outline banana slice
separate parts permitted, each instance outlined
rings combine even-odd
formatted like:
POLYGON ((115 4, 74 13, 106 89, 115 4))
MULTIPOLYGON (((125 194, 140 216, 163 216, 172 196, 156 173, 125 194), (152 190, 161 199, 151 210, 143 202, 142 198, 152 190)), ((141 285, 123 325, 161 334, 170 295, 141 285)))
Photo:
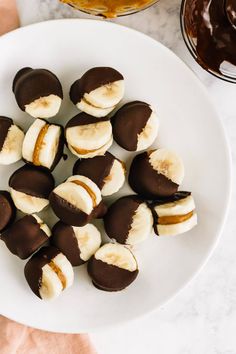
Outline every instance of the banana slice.
POLYGON ((78 80, 71 86, 70 97, 73 103, 81 110, 95 117, 99 118, 104 117, 110 113, 116 106, 120 102, 124 95, 124 79, 122 75, 116 70, 112 68, 108 67, 97 67, 89 70, 78 80))
POLYGON ((29 162, 37 166, 42 166, 47 168, 53 170, 60 160, 63 154, 64 139, 63 136, 63 129, 61 126, 53 124, 49 124, 45 121, 40 119, 36 119, 30 127, 27 132, 24 139, 22 150, 23 159, 27 162, 29 162))
POLYGON ((56 115, 60 108, 62 102, 63 96, 62 87, 57 77, 51 72, 45 69, 22 68, 16 75, 13 82, 13 91, 15 95, 16 100, 20 108, 35 118, 50 118, 56 115))
POLYGON ((157 150, 147 151, 136 156, 132 162, 129 175, 129 184, 134 191, 143 197, 149 199, 163 198, 168 197, 177 192, 179 186, 182 182, 184 177, 184 166, 181 158, 173 152, 167 149, 159 149, 157 150))
POLYGON ((108 196, 113 194, 117 192, 123 185, 125 181, 125 167, 124 163, 119 160, 114 156, 107 151, 103 156, 97 156, 93 158, 89 159, 78 160, 75 164, 73 170, 73 174, 78 174, 83 175, 89 178, 94 181, 101 190, 102 196, 108 196))
POLYGON ((37 213, 44 209, 49 203, 48 199, 50 194, 54 187, 54 179, 50 172, 44 169, 35 166, 25 165, 13 173, 9 180, 10 192, 15 205, 18 209, 27 214, 37 213))
POLYGON ((31 289, 40 299, 45 300, 51 300, 56 298, 60 295, 62 291, 66 289, 72 285, 74 280, 74 274, 72 266, 64 254, 61 253, 57 248, 53 247, 43 247, 40 251, 33 255, 31 259, 26 263, 24 272, 26 280, 31 289))
POLYGON ((112 144, 113 140, 112 131, 112 127, 110 121, 106 119, 97 121, 97 119, 84 113, 80 113, 69 121, 66 126, 65 130, 65 134, 68 146, 72 153, 81 158, 90 158, 99 155, 103 155, 112 144))
POLYGON ((88 224, 82 227, 78 227, 67 225, 60 221, 53 227, 53 235, 51 239, 51 244, 52 244, 63 252, 73 266, 78 266, 88 261, 92 256, 99 248, 101 244, 101 235, 98 229, 92 224, 88 224))
POLYGON ((64 223, 75 226, 83 226, 87 224, 94 216, 94 212, 101 202, 101 193, 99 189, 95 183, 88 178, 84 176, 77 175, 71 177, 67 179, 67 181, 61 184, 54 189, 49 198, 51 206, 54 212, 64 223))
POLYGON ((10 228, 5 231, 1 237, 10 251, 12 253, 22 259, 25 259, 29 257, 41 247, 47 243, 50 236, 51 236, 51 232, 49 228, 37 215, 33 214, 34 215, 27 215, 20 219, 15 222, 10 228))
POLYGON ((24 137, 24 133, 23 132, 18 126, 14 125, 13 120, 9 118, 0 116, 0 164, 4 165, 8 165, 14 163, 18 161, 22 158, 22 145, 24 137))
POLYGON ((197 217, 194 200, 190 192, 178 192, 165 200, 159 200, 154 202, 151 207, 153 212, 154 220, 154 229, 156 234, 160 236, 170 235, 176 235, 184 233, 190 230, 197 225, 197 217))
POLYGON ((116 201, 109 207, 107 212, 104 218, 104 224, 106 232, 109 238, 113 239, 122 244, 134 245, 145 240, 151 233, 153 224, 153 220, 151 211, 147 205, 143 200, 136 196, 126 196, 121 198, 116 201))
POLYGON ((148 104, 144 102, 138 101, 134 101, 126 104, 118 110, 112 119, 113 125, 113 132, 115 141, 123 148, 129 151, 139 151, 144 150, 151 146, 156 138, 158 133, 159 125, 159 121, 155 112, 152 107, 148 104))
POLYGON ((122 245, 109 243, 102 246, 88 262, 88 272, 93 282, 96 287, 102 290, 109 291, 118 291, 123 289, 130 285, 134 281, 138 274, 138 267, 137 262, 134 256, 130 250, 126 247, 122 245))

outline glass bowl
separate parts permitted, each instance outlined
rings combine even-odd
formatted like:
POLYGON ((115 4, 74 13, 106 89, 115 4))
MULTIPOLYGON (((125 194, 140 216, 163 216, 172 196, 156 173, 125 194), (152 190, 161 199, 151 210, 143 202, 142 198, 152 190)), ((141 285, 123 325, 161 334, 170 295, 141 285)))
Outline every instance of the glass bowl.
POLYGON ((194 2, 197 0, 182 0, 180 15, 180 19, 182 35, 186 45, 189 51, 197 63, 201 65, 203 69, 215 76, 227 82, 236 83, 236 66, 229 64, 224 65, 221 64, 220 68, 220 72, 214 70, 208 67, 207 63, 205 63, 203 59, 200 58, 197 52, 197 42, 193 32, 196 31, 196 27, 193 23, 191 16, 187 16, 186 13, 189 9, 193 8, 194 2))
MULTIPOLYGON (((91 1, 87 0, 60 0, 61 2, 69 5, 76 9, 91 15, 100 16, 107 18, 111 18, 123 16, 128 15, 139 12, 146 9, 151 6, 158 2, 158 0, 133 0, 127 1, 129 0, 124 0, 125 5, 119 6, 114 4, 109 6, 112 8, 108 8, 105 4, 104 6, 99 6, 91 5, 91 1)), ((114 1, 114 3, 118 1, 114 1)), ((96 2, 99 3, 99 1, 96 2)))

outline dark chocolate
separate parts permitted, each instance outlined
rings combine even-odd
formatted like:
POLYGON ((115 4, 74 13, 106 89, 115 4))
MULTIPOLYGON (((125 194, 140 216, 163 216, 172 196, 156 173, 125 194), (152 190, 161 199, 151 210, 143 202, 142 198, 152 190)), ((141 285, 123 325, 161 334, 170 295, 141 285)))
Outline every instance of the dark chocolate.
POLYGON ((24 165, 24 166, 15 171, 12 175, 9 180, 9 186, 15 190, 35 197, 43 198, 48 199, 49 195, 54 188, 55 184, 54 179, 51 173, 46 169, 41 167, 37 167, 30 165, 24 165))
POLYGON ((236 31, 232 21, 233 21, 232 16, 234 17, 234 21, 236 21, 236 17, 234 16, 233 11, 236 7, 235 0, 226 1, 224 0, 187 0, 186 2, 184 15, 185 25, 185 29, 188 35, 193 38, 197 43, 196 47, 197 59, 198 61, 204 68, 212 70, 217 73, 221 73, 220 65, 225 61, 230 63, 236 66, 236 31))
POLYGON ((88 273, 92 280, 95 286, 101 290, 108 291, 118 291, 122 290, 131 284, 136 278, 138 274, 138 269, 132 272, 118 267, 113 265, 110 265, 97 259, 93 256, 88 263, 88 273))
POLYGON ((225 0, 226 2, 226 11, 228 18, 228 19, 230 22, 234 27, 236 30, 236 0, 225 0))
POLYGON ((133 101, 135 102, 130 102, 119 109, 113 117, 112 119, 113 131, 113 135, 115 140, 120 146, 129 151, 136 151, 138 142, 138 136, 146 126, 148 120, 152 114, 152 110, 148 104, 143 102, 137 101, 133 101))
POLYGON ((180 192, 177 192, 173 195, 172 196, 161 199, 157 199, 151 203, 149 205, 150 209, 152 213, 153 219, 153 226, 155 234, 158 235, 158 227, 157 229, 158 223, 158 216, 155 210, 155 207, 161 205, 165 204, 179 201, 186 198, 191 195, 191 192, 182 191, 178 191, 180 192))
POLYGON ((140 204, 144 201, 137 196, 131 195, 133 196, 126 196, 121 198, 117 200, 109 207, 107 212, 104 218, 104 224, 105 230, 110 239, 114 239, 121 244, 125 244, 129 234, 133 220, 133 217, 140 204))
POLYGON ((101 118, 98 120, 97 118, 87 114, 88 113, 81 112, 71 119, 70 119, 66 125, 65 130, 72 127, 81 126, 85 125, 96 124, 105 121, 109 121, 110 119, 106 117, 101 118))
POLYGON ((24 270, 25 277, 28 284, 33 292, 40 298, 41 298, 39 291, 41 286, 42 278, 42 269, 45 265, 50 263, 52 259, 56 257, 61 252, 56 248, 51 246, 49 247, 44 247, 42 248, 35 254, 32 257, 26 264, 24 270))
POLYGON ((104 156, 98 156, 88 159, 81 159, 77 160, 73 168, 73 174, 76 175, 82 175, 89 178, 95 183, 96 183, 99 188, 102 189, 105 183, 105 178, 109 175, 115 159, 116 159, 111 153, 107 152, 106 152, 104 156))
POLYGON ((53 73, 48 70, 44 69, 37 69, 23 68, 17 73, 13 82, 13 91, 15 95, 16 100, 20 108, 24 111, 25 109, 25 105, 27 105, 42 97, 45 97, 53 94, 63 99, 63 93, 61 84, 57 77, 53 73))
POLYGON ((0 232, 2 232, 6 230, 14 221, 16 214, 16 208, 11 197, 10 193, 6 191, 0 191, 0 232))
POLYGON ((14 223, 10 228, 5 231, 1 237, 10 251, 12 253, 22 259, 25 259, 29 257, 41 247, 48 242, 49 238, 46 234, 40 227, 40 225, 35 218, 31 215, 27 215, 22 218, 14 223))
POLYGON ((164 198, 172 195, 177 192, 179 186, 163 175, 154 170, 149 162, 149 157, 147 152, 139 154, 133 159, 130 169, 129 176, 128 180, 131 188, 138 194, 145 198, 150 199, 164 198))
POLYGON ((106 214, 108 209, 106 204, 102 201, 94 208, 94 209, 92 213, 92 218, 96 218, 100 219, 104 217, 106 214))
POLYGON ((52 192, 49 197, 50 204, 54 212, 58 218, 66 224, 76 226, 83 226, 87 224, 91 220, 92 216, 92 214, 88 215, 68 202, 64 199, 57 195, 56 193, 52 192))
POLYGON ((75 105, 80 102, 83 97, 85 93, 89 93, 94 90, 102 86, 124 79, 120 73, 114 69, 109 67, 97 67, 89 70, 78 80, 73 83, 70 90, 70 99, 75 105))
POLYGON ((2 116, 0 116, 0 151, 2 150, 3 146, 9 130, 10 128, 13 124, 13 120, 9 118, 2 116))
POLYGON ((80 257, 81 252, 80 251, 77 239, 76 237, 72 226, 63 223, 63 222, 59 221, 59 222, 55 224, 52 230, 52 235, 50 239, 51 244, 58 248, 68 259, 72 265, 73 266, 78 266, 84 263, 85 263, 80 257))

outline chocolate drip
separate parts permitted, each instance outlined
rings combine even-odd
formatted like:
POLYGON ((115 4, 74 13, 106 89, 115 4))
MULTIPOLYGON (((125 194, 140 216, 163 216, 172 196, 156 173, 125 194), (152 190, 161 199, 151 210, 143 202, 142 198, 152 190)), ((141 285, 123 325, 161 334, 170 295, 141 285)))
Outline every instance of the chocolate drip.
POLYGON ((78 80, 73 83, 70 90, 70 96, 72 103, 77 104, 82 99, 85 93, 89 93, 94 90, 102 86, 107 85, 116 81, 123 80, 123 76, 119 72, 112 68, 108 67, 97 67, 89 70, 78 80))
POLYGON ((15 95, 18 104, 20 108, 24 111, 25 109, 25 105, 27 105, 42 97, 45 97, 53 94, 60 97, 62 100, 63 94, 62 87, 59 80, 53 73, 48 70, 44 69, 36 69, 24 68, 17 73, 14 79, 13 84, 13 91, 15 95))
POLYGON ((110 206, 106 215, 105 214, 104 223, 105 230, 110 239, 114 239, 121 244, 125 244, 127 239, 129 235, 129 231, 131 230, 131 226, 133 221, 133 217, 140 204, 144 201, 137 196, 126 196, 119 199, 110 206))
POLYGON ((228 2, 224 0, 187 0, 184 16, 185 18, 185 29, 188 35, 196 40, 197 44, 196 46, 197 58, 198 61, 204 68, 212 70, 218 73, 221 73, 221 64, 225 61, 234 65, 236 65, 236 30, 232 24, 232 22, 236 21, 233 11, 236 7, 235 0, 229 0, 228 2), (229 18, 231 18, 231 22, 230 22, 229 18))
POLYGON ((76 237, 72 226, 63 223, 63 222, 59 221, 59 222, 55 224, 52 230, 52 235, 50 239, 52 245, 56 246, 68 259, 72 265, 73 266, 78 266, 84 263, 84 262, 80 257, 81 252, 80 251, 77 239, 76 237))
POLYGON ((2 116, 0 116, 0 151, 2 150, 3 146, 9 130, 10 128, 13 124, 13 120, 9 118, 2 116))
POLYGON ((52 175, 49 171, 44 168, 28 165, 24 165, 24 166, 15 171, 12 175, 9 180, 9 186, 17 191, 36 197, 48 199, 49 195, 54 188, 55 183, 52 175))
POLYGON ((138 269, 132 272, 128 270, 120 268, 116 266, 108 264, 97 259, 93 256, 88 263, 88 273, 92 279, 95 286, 101 290, 108 291, 118 291, 122 290, 131 284, 136 278, 138 274, 138 269))
POLYGON ((16 208, 12 200, 10 193, 6 191, 0 191, 0 232, 2 232, 8 228, 14 220, 16 215, 16 208))
POLYGON ((60 252, 57 248, 53 247, 49 246, 51 247, 43 247, 42 249, 32 256, 32 258, 26 263, 24 271, 25 277, 32 291, 40 298, 41 298, 39 291, 41 286, 42 278, 42 269, 45 265, 50 263, 52 259, 56 257, 60 252))
POLYGON ((132 162, 131 166, 128 180, 131 187, 134 191, 143 197, 149 199, 165 198, 170 196, 177 192, 179 186, 175 183, 162 174, 159 173, 153 169, 149 161, 149 157, 146 151, 144 153, 137 155, 132 162))
POLYGON ((119 145, 125 149, 129 151, 136 151, 138 143, 138 135, 142 132, 146 125, 152 113, 152 110, 148 104, 143 102, 137 101, 133 101, 135 102, 130 102, 118 110, 112 119, 113 131, 114 138, 119 145))
POLYGON ((87 159, 79 159, 75 164, 73 170, 73 174, 76 175, 82 175, 89 178, 101 189, 103 188, 105 182, 105 178, 109 175, 115 159, 116 159, 113 155, 108 152, 106 152, 104 156, 97 156, 93 158, 87 159))

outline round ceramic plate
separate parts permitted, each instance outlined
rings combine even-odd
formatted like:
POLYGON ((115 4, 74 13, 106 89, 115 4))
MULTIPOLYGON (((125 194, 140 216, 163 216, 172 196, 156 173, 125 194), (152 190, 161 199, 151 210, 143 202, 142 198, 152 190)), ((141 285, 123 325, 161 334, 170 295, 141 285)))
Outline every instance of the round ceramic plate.
MULTIPOLYGON (((37 24, 23 28, 4 36, 0 40, 0 115, 10 116, 21 126, 26 129, 34 120, 18 109, 11 89, 13 77, 18 70, 25 66, 46 68, 56 73, 63 85, 65 98, 59 116, 51 120, 63 124, 78 112, 68 98, 69 86, 88 69, 95 66, 111 66, 117 69, 124 75, 126 83, 125 101, 132 100, 143 100, 149 102, 156 108, 160 121, 159 135, 154 146, 171 148, 182 156, 186 170, 186 176, 181 189, 192 191, 195 198, 199 220, 198 226, 190 232, 176 237, 158 237, 151 234, 147 241, 134 248, 134 252, 138 260, 140 271, 138 278, 130 287, 123 291, 115 293, 107 293, 96 289, 91 282, 84 266, 75 269, 75 281, 73 287, 64 292, 59 298, 51 302, 43 302, 31 292, 24 278, 23 270, 25 262, 10 254, 4 244, 0 244, 0 313, 19 322, 42 329, 60 332, 83 332, 99 329, 133 319, 159 307, 180 290, 198 272, 209 256, 217 242, 226 216, 230 193, 230 157, 226 138, 221 124, 204 87, 184 63, 169 50, 159 43, 144 35, 133 30, 103 21, 83 20, 61 20, 37 24)), ((58 183, 70 175, 75 158, 68 152, 70 158, 66 162, 62 161, 53 173, 58 183)), ((0 189, 7 189, 8 179, 12 172, 22 164, 21 162, 7 167, 0 167, 0 189)), ((114 145, 111 151, 126 162, 128 166, 133 155, 114 145)), ((48 209, 40 214, 51 226, 56 220, 48 209)), ((131 193, 127 184, 114 198, 131 193)))

